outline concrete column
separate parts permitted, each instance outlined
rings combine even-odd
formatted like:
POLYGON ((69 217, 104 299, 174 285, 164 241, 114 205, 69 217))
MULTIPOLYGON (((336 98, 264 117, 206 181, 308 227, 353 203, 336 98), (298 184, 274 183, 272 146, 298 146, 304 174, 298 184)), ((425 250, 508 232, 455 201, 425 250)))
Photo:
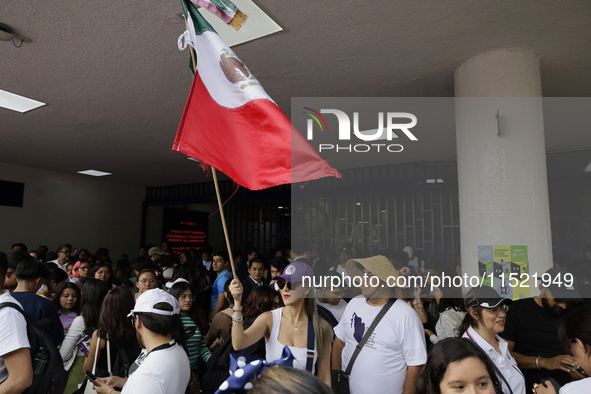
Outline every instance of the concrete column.
MULTIPOLYGON (((479 276, 478 251, 480 245, 526 245, 529 259, 529 273, 541 275, 552 266, 552 250, 549 208, 540 70, 540 60, 534 52, 524 50, 504 49, 480 54, 464 62, 455 70, 456 119, 462 270, 469 276, 479 276)), ((513 298, 534 296, 540 293, 530 279, 530 292, 519 290, 513 298)), ((494 286, 497 291, 501 281, 496 281, 494 286)), ((504 274, 512 272, 509 265, 504 274)))

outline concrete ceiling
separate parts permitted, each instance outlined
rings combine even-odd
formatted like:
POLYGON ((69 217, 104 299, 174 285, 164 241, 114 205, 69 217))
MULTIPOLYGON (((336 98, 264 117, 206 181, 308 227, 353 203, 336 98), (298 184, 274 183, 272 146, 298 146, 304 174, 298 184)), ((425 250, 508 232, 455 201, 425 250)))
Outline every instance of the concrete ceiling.
MULTIPOLYGON (((19 0, 2 0, 0 21, 34 41, 17 49, 11 42, 0 42, 0 88, 48 103, 46 107, 22 114, 0 108, 0 162, 16 164, 67 173, 90 169, 112 172, 105 180, 144 186, 157 186, 205 181, 201 169, 171 148, 191 83, 188 53, 177 50, 177 38, 186 29, 179 15, 180 1, 103 0, 95 2, 19 0)), ((283 27, 285 31, 233 48, 289 117, 291 97, 453 97, 453 70, 463 61, 478 53, 504 47, 525 48, 535 51, 541 57, 543 93, 546 97, 591 97, 591 4, 585 1, 527 0, 476 1, 472 0, 318 1, 257 0, 257 4, 283 27)), ((452 123, 448 131, 441 130, 430 136, 432 144, 404 158, 405 162, 455 159, 455 134, 452 123)), ((572 131, 560 129, 561 138, 554 138, 555 130, 546 129, 548 151, 591 147, 591 138, 584 130, 588 122, 572 131)), ((350 167, 351 163, 334 162, 335 167, 350 167)))

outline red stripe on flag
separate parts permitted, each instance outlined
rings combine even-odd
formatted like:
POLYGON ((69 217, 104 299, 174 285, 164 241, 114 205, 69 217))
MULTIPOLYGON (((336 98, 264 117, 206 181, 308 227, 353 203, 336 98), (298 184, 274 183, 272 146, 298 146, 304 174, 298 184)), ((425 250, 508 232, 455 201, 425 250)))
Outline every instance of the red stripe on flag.
POLYGON ((340 173, 328 165, 294 127, 278 106, 269 100, 261 99, 251 101, 240 107, 232 109, 220 106, 210 95, 197 72, 191 90, 172 149, 194 158, 223 172, 240 185, 252 190, 259 190, 283 184, 296 183, 330 176, 341 177, 340 173))

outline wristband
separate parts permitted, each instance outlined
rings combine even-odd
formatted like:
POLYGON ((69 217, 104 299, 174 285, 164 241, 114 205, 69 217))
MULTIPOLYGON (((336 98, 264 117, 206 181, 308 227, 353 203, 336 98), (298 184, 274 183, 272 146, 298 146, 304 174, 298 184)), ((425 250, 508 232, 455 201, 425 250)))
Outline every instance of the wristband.
POLYGON ((421 301, 420 302, 415 299, 414 301, 413 299, 413 305, 422 304, 424 303, 421 301))
POLYGON ((539 365, 539 360, 541 356, 537 356, 536 359, 535 363, 536 362, 537 369, 541 369, 539 365))
POLYGON ((243 317, 241 316, 237 317, 231 316, 232 321, 238 323, 242 323, 243 321, 243 317))
POLYGON ((237 308, 234 306, 232 306, 233 313, 234 312, 242 312, 242 307, 238 308, 237 308))
POLYGON ((114 388, 112 388, 109 393, 109 394, 113 394, 112 393, 114 390, 114 388))

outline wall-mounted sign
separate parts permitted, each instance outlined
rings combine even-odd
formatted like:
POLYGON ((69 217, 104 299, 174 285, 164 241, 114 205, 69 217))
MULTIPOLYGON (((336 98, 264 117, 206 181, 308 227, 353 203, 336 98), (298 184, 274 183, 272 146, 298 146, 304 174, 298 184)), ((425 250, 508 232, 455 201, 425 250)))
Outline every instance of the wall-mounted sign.
POLYGON ((529 278, 529 264, 528 259, 527 246, 521 245, 502 246, 494 245, 478 245, 478 270, 481 283, 484 285, 493 287, 500 295, 514 300, 526 298, 530 297, 529 278))
POLYGON ((203 212, 190 210, 170 208, 163 208, 163 221, 162 238, 168 242, 170 249, 177 255, 184 251, 192 249, 199 250, 207 243, 208 221, 208 212, 203 212))

